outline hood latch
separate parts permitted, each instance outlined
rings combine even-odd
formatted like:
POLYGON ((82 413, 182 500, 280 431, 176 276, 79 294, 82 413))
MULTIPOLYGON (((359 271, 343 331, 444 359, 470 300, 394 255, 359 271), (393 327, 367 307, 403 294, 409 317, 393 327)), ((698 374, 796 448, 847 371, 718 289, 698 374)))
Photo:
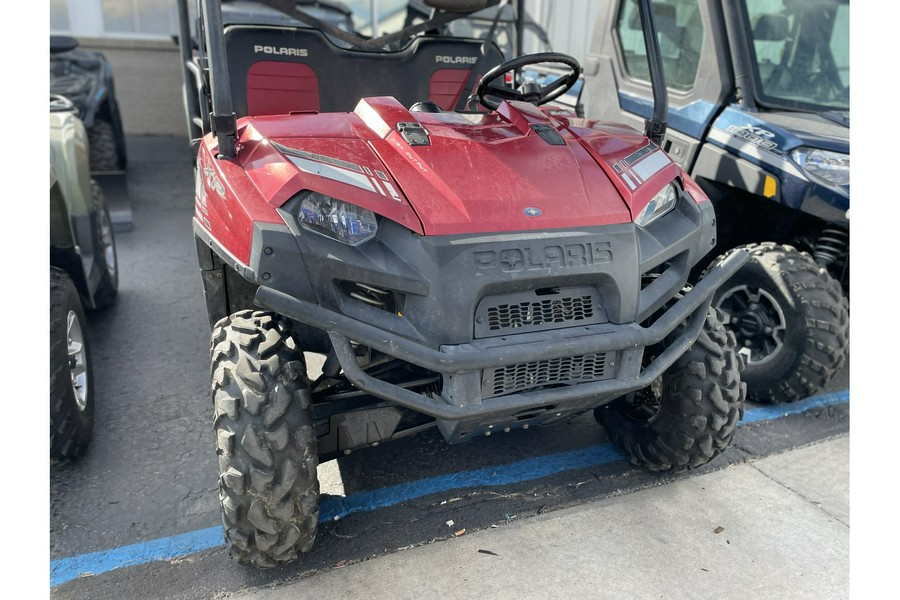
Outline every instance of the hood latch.
POLYGON ((426 146, 430 145, 430 139, 425 129, 418 122, 397 122, 397 129, 406 142, 411 146, 426 146))

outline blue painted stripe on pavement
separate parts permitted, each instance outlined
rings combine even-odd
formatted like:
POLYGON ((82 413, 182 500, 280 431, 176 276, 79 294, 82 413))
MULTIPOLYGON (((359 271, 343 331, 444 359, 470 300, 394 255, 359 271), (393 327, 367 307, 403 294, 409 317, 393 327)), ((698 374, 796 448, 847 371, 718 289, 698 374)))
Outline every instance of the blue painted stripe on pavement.
POLYGON ((622 459, 622 455, 608 443, 579 450, 560 453, 525 460, 514 463, 449 474, 357 493, 341 498, 329 498, 322 502, 320 510, 320 522, 343 517, 356 512, 368 511, 436 493, 478 486, 489 486, 516 483, 544 477, 569 470, 594 466, 622 459))
POLYGON ((95 575, 123 567, 132 566, 163 560, 169 560, 202 551, 222 545, 223 536, 222 527, 214 527, 201 530, 122 547, 50 561, 50 586, 54 587, 79 577, 89 575, 95 575))
POLYGON ((843 403, 849 403, 849 390, 811 397, 794 403, 765 406, 745 411, 744 417, 740 424, 743 425, 765 420, 773 420, 790 415, 802 413, 815 408, 820 408, 843 403))
MULTIPOLYGON (((355 513, 375 510, 432 494, 480 486, 493 486, 524 482, 575 469, 593 467, 622 459, 622 455, 608 443, 579 450, 559 453, 491 467, 443 475, 383 488, 355 493, 342 498, 331 497, 323 499, 320 508, 320 522, 328 521, 355 513)), ((142 543, 50 561, 50 586, 55 587, 82 576, 95 575, 125 567, 172 559, 223 546, 223 532, 220 526, 205 529, 142 543)), ((849 390, 812 397, 792 404, 761 407, 747 410, 740 425, 776 419, 810 410, 849 402, 849 390)))

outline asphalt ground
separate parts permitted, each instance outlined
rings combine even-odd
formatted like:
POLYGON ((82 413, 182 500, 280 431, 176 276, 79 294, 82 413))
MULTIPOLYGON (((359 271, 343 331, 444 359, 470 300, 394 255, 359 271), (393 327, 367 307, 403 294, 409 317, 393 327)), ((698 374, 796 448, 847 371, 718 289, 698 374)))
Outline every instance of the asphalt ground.
MULTIPOLYGON (((561 510, 680 483, 731 470, 764 457, 846 439, 849 420, 846 395, 838 394, 797 406, 797 415, 761 414, 762 420, 743 425, 734 448, 711 464, 686 476, 656 475, 630 466, 595 432, 593 444, 580 449, 480 468, 428 476, 429 472, 446 470, 457 448, 448 451, 450 461, 431 458, 420 459, 412 471, 396 465, 420 448, 418 443, 399 442, 356 456, 385 478, 414 477, 402 483, 348 491, 345 497, 324 496, 318 542, 313 552, 293 564, 268 571, 247 570, 231 561, 221 544, 221 528, 216 525, 181 538, 177 534, 146 543, 126 545, 105 552, 81 554, 51 562, 51 580, 59 584, 52 592, 53 598, 213 598, 239 592, 251 598, 254 590, 292 583, 398 551, 455 540, 474 533, 504 527, 561 510)), ((493 453, 493 439, 463 450, 469 464, 484 456, 509 460, 505 447, 493 453)), ((509 444, 519 447, 568 433, 576 424, 534 437, 510 435, 509 444)), ((827 567, 841 573, 847 569, 845 553, 838 553, 827 567)), ((626 534, 621 539, 622 550, 633 547, 626 534)), ((691 518, 690 511, 684 515, 671 514, 672 519, 691 518)), ((362 485, 356 478, 344 477, 344 482, 362 485)), ((741 494, 730 499, 733 504, 745 500, 741 494)), ((839 577, 840 584, 846 585, 846 577, 839 577)))
POLYGON ((190 226, 193 184, 190 155, 186 141, 178 138, 130 138, 128 182, 135 230, 119 234, 120 296, 115 307, 89 318, 97 391, 97 418, 94 441, 85 458, 75 464, 50 467, 49 595, 54 598, 214 598, 260 590, 335 573, 345 566, 368 563, 372 557, 407 556, 399 550, 453 543, 478 532, 502 529, 540 517, 658 488, 664 489, 733 470, 767 457, 846 439, 849 433, 849 368, 823 395, 784 409, 750 405, 733 448, 708 466, 686 475, 656 475, 628 465, 608 444, 602 430, 587 416, 565 425, 512 433, 449 447, 434 430, 321 465, 324 520, 314 552, 290 565, 263 572, 246 569, 229 560, 221 540, 208 375, 208 330, 190 226))

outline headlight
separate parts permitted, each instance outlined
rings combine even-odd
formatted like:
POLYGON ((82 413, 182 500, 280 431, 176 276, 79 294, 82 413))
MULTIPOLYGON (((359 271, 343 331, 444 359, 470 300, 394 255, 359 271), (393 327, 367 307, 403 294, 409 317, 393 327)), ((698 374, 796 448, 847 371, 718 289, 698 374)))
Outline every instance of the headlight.
POLYGON ((850 155, 818 149, 806 148, 799 148, 790 153, 793 160, 806 172, 814 176, 836 185, 849 185, 850 161, 850 155))
POLYGON ((657 193, 635 219, 635 224, 642 227, 646 227, 651 223, 666 214, 675 206, 678 196, 677 190, 674 183, 670 183, 657 193))
POLYGON ((311 192, 301 203, 299 217, 301 227, 313 232, 318 233, 352 246, 358 245, 374 237, 377 231, 377 224, 375 215, 371 210, 363 209, 317 192, 311 192))

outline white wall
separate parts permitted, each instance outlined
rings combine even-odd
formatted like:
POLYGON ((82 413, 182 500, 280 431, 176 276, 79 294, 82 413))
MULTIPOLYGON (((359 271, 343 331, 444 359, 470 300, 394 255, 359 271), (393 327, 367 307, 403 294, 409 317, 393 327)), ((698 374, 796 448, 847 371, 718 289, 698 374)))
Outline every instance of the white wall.
POLYGON ((546 30, 551 42, 553 50, 571 55, 583 63, 589 48, 594 26, 601 3, 599 0, 526 0, 526 11, 546 30))

